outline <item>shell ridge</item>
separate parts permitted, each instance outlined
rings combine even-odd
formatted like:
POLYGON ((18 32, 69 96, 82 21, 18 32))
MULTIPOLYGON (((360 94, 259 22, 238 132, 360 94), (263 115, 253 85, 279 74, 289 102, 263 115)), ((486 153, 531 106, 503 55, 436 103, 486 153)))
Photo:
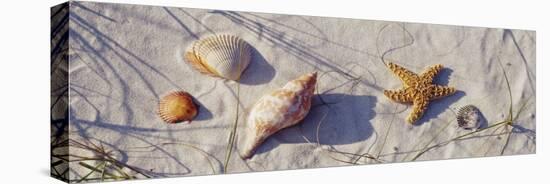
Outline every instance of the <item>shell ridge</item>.
POLYGON ((250 45, 249 45, 242 39, 236 36, 230 35, 217 35, 200 40, 194 43, 192 50, 196 58, 200 58, 200 62, 204 67, 202 68, 211 68, 207 72, 226 79, 234 80, 238 80, 243 72, 249 64, 251 59, 250 45))

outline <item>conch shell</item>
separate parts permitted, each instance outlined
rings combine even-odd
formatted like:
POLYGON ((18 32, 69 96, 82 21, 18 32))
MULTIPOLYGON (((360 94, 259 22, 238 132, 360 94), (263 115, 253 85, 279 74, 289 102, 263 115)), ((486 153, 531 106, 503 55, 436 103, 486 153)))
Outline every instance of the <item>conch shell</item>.
POLYGON ((218 77, 238 81, 242 73, 250 63, 252 55, 252 47, 242 39, 236 36, 230 35, 217 35, 196 41, 192 46, 185 54, 185 60, 198 71, 209 76, 218 77))
POLYGON ((271 135, 282 129, 296 124, 299 122, 306 116, 310 109, 311 105, 311 99, 314 93, 316 83, 317 73, 313 72, 302 76, 289 82, 282 88, 260 98, 252 108, 246 122, 244 133, 244 139, 241 143, 244 145, 241 150, 241 158, 246 159, 252 157, 256 149, 260 145, 271 135))

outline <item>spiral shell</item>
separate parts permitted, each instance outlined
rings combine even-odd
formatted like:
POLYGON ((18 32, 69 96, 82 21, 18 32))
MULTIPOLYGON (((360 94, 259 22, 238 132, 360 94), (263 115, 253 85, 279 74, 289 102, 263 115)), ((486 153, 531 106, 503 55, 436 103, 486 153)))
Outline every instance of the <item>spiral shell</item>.
POLYGON ((462 128, 470 130, 471 129, 477 129, 480 127, 482 120, 482 115, 478 108, 472 105, 468 105, 459 109, 457 116, 457 118, 458 126, 462 128))
POLYGON ((252 55, 252 47, 242 39, 236 36, 230 35, 217 35, 196 41, 192 46, 185 54, 185 60, 201 73, 215 77, 219 77, 236 81, 239 80, 240 76, 250 63, 252 55))
POLYGON ((177 91, 169 94, 165 96, 160 100, 158 112, 159 116, 167 123, 175 123, 185 121, 190 121, 197 115, 198 111, 196 105, 193 103, 192 96, 186 92, 182 91, 177 91))
POLYGON ((257 147, 267 139, 271 135, 280 130, 298 123, 308 114, 311 106, 311 97, 313 96, 316 82, 317 73, 313 72, 300 77, 287 83, 283 88, 276 90, 271 93, 260 98, 252 108, 246 122, 245 127, 243 146, 241 150, 241 158, 246 159, 252 157, 257 147))

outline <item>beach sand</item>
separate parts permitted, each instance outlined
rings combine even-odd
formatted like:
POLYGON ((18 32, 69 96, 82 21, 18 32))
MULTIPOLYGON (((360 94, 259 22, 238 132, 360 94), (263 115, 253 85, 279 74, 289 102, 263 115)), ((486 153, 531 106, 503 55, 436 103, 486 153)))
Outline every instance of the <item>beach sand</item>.
MULTIPOLYGON (((361 164, 391 163, 418 160, 432 160, 536 153, 535 102, 535 31, 347 19, 209 10, 95 3, 72 1, 69 34, 70 120, 70 138, 84 142, 92 142, 112 151, 115 158, 151 177, 193 176, 223 173, 228 140, 239 105, 237 140, 227 167, 226 173, 312 168, 361 164), (260 97, 281 87, 289 81, 312 71, 319 71, 318 83, 311 110, 301 123, 280 131, 266 140, 250 160, 240 159, 239 153, 247 112, 260 97), (184 61, 182 55, 195 40, 217 34, 231 34, 241 37, 254 47, 253 60, 242 76, 240 83, 202 75, 184 61), (401 89, 402 83, 381 61, 382 54, 387 62, 394 62, 416 73, 422 73, 426 67, 441 63, 445 68, 436 76, 435 83, 453 87, 458 90, 454 95, 432 101, 423 117, 413 126, 404 120, 412 109, 410 105, 393 102, 384 96, 383 89, 401 89), (198 116, 191 123, 166 124, 156 114, 159 98, 177 89, 191 93, 200 107, 198 116), (455 115, 459 108, 471 104, 479 108, 485 120, 482 128, 507 120, 512 106, 513 126, 498 126, 434 148, 422 153, 427 148, 473 131, 458 128, 455 115)), ((70 178, 78 179, 90 171, 73 161, 70 178)), ((69 149, 72 155, 90 154, 80 149, 69 149)), ((139 178, 145 177, 126 168, 127 172, 139 178)))

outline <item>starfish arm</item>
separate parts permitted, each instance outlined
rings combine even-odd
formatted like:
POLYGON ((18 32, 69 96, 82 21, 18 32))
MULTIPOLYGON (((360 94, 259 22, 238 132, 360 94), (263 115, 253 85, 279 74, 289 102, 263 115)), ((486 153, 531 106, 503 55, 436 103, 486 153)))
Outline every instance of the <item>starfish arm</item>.
POLYGON ((429 99, 424 97, 418 97, 414 99, 413 104, 413 108, 412 112, 408 115, 407 120, 408 123, 413 124, 419 119, 421 118, 426 110, 429 103, 429 99))
POLYGON ((436 85, 433 85, 431 95, 432 99, 436 99, 451 95, 455 93, 456 91, 456 89, 452 87, 448 87, 436 85))
POLYGON ((412 86, 414 85, 413 82, 418 80, 418 76, 414 73, 396 64, 392 63, 388 63, 388 65, 387 65, 391 71, 401 79, 404 84, 408 86, 412 86))
POLYGON ((440 72, 443 67, 440 63, 429 68, 424 72, 420 75, 420 79, 421 78, 424 80, 432 82, 435 76, 436 75, 440 72))
POLYGON ((413 101, 411 95, 407 94, 406 90, 405 89, 402 89, 398 90, 384 90, 384 95, 388 98, 394 101, 404 103, 411 102, 413 101))

